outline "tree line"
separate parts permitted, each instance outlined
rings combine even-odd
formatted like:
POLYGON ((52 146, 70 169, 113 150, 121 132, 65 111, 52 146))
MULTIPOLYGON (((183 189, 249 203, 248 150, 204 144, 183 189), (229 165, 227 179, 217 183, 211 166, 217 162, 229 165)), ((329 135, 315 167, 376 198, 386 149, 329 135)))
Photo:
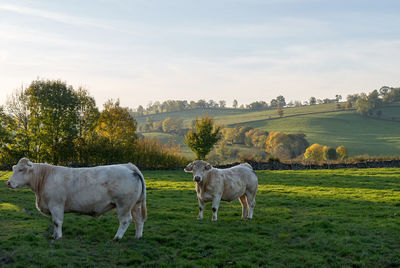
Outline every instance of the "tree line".
POLYGON ((378 90, 374 90, 367 94, 368 93, 355 94, 347 96, 346 107, 355 107, 358 113, 364 117, 373 116, 375 112, 376 117, 381 117, 383 111, 379 110, 382 106, 398 102, 400 102, 400 88, 396 88, 384 86, 378 90))
POLYGON ((120 106, 119 100, 110 100, 105 103, 100 113, 94 99, 87 90, 81 88, 75 89, 61 81, 41 80, 35 80, 25 89, 16 90, 7 101, 5 106, 0 108, 0 165, 8 165, 17 162, 20 157, 27 157, 36 162, 48 162, 54 164, 72 164, 80 166, 86 166, 126 162, 133 162, 142 167, 168 167, 176 165, 183 166, 188 160, 181 156, 179 146, 170 146, 162 145, 157 141, 138 137, 136 133, 137 125, 128 108, 120 106))

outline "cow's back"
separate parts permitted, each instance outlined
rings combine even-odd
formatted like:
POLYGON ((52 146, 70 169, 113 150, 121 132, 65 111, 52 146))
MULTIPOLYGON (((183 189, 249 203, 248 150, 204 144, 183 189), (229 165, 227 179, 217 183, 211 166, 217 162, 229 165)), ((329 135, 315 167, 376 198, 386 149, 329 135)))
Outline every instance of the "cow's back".
POLYGON ((136 202, 135 200, 139 199, 142 192, 142 185, 138 179, 134 176, 132 171, 125 165, 111 165, 109 166, 101 166, 90 168, 69 168, 61 167, 52 175, 55 177, 47 181, 54 181, 59 190, 49 188, 53 193, 53 197, 65 195, 65 212, 77 212, 92 215, 99 215, 113 208, 117 203, 126 202, 136 202))

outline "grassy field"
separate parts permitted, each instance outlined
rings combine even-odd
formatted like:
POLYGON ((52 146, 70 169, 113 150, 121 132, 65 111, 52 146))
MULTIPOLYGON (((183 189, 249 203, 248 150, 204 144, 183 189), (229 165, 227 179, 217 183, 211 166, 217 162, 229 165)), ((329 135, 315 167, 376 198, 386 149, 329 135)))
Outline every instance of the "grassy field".
MULTIPOLYGON (((340 111, 336 110, 336 104, 324 104, 284 109, 284 116, 280 119, 275 110, 252 112, 248 110, 230 109, 225 112, 222 110, 210 111, 198 109, 186 112, 158 114, 153 116, 160 120, 168 116, 175 117, 181 116, 188 128, 190 123, 196 116, 199 117, 208 113, 215 118, 216 122, 224 125, 228 127, 238 126, 249 126, 270 132, 275 131, 282 131, 292 133, 296 133, 301 132, 307 134, 306 138, 310 144, 317 143, 330 146, 335 148, 341 145, 345 145, 350 156, 363 155, 400 155, 400 121, 400 105, 397 104, 381 108, 382 113, 380 118, 363 118, 354 111, 340 111), (391 120, 394 116, 395 121, 391 120)), ((150 136, 159 139, 163 142, 167 142, 172 139, 177 144, 181 144, 182 151, 186 157, 193 157, 193 155, 183 142, 183 137, 176 135, 167 137, 162 133, 143 133, 146 137, 150 136)), ((137 119, 143 121, 145 117, 137 119)))
POLYGON ((144 235, 141 240, 134 240, 134 224, 130 227, 121 242, 110 241, 118 228, 118 221, 114 211, 96 219, 86 216, 66 214, 63 229, 63 238, 53 244, 49 238, 53 229, 50 218, 40 215, 35 208, 34 195, 30 190, 8 190, 4 183, 11 173, 0 173, 0 267, 206 267, 253 267, 257 266, 272 267, 400 267, 400 169, 352 169, 347 170, 279 171, 259 171, 259 188, 254 220, 240 220, 241 211, 239 202, 221 203, 218 222, 211 222, 211 211, 208 203, 202 222, 196 219, 198 207, 191 175, 180 171, 144 171, 148 192, 148 220, 145 224, 144 235))

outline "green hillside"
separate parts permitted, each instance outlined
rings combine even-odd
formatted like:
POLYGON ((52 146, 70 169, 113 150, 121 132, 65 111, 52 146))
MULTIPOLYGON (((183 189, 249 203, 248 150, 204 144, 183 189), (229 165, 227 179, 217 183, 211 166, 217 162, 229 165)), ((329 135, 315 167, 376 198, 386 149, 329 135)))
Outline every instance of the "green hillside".
MULTIPOLYGON (((380 116, 374 114, 372 118, 363 118, 354 111, 336 110, 336 104, 325 104, 319 105, 290 108, 285 108, 283 118, 278 116, 276 110, 260 111, 255 112, 247 110, 237 109, 229 109, 205 110, 199 109, 182 112, 167 113, 154 115, 149 116, 156 121, 161 121, 167 117, 184 119, 185 127, 188 127, 193 119, 207 114, 215 118, 216 122, 222 124, 227 127, 231 127, 239 125, 244 125, 270 132, 275 131, 282 131, 292 133, 296 133, 300 132, 305 133, 310 144, 317 143, 334 147, 341 145, 345 145, 348 149, 350 156, 365 154, 372 155, 400 155, 400 104, 380 108, 380 116)), ((191 156, 190 150, 183 145, 183 137, 176 136, 172 138, 169 134, 157 133, 142 133, 148 137, 158 138, 163 142, 167 142, 173 138, 175 144, 182 144, 182 150, 187 156, 191 156)), ((145 121, 146 115, 137 119, 139 124, 145 121)))

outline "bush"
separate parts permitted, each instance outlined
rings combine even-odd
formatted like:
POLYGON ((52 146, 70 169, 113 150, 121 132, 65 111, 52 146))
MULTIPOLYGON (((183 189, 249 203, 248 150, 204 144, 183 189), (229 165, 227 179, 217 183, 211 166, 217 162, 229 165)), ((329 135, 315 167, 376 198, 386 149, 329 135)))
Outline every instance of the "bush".
POLYGON ((271 132, 268 136, 266 142, 266 151, 271 155, 286 159, 290 159, 295 158, 300 155, 304 153, 309 144, 305 138, 305 134, 300 133, 298 134, 290 134, 282 132, 271 132))
POLYGON ((323 146, 319 144, 314 144, 307 148, 304 154, 304 158, 307 160, 316 161, 322 161, 324 158, 324 146, 323 146))

